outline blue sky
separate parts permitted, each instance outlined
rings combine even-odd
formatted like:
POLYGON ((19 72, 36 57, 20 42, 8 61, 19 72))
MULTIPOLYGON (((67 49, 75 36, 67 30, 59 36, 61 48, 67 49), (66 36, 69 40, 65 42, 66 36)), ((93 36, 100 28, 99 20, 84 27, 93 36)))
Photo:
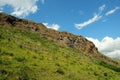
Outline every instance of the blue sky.
POLYGON ((63 31, 67 31, 74 34, 83 36, 94 42, 94 43, 98 48, 100 51, 111 57, 118 57, 118 55, 120 59, 120 48, 116 48, 119 47, 120 47, 120 24, 120 0, 0 0, 0 12, 5 12, 12 15, 16 16, 16 17, 29 19, 40 23, 44 23, 48 28, 52 28, 56 30, 63 31), (101 49, 102 46, 105 49, 101 49), (114 50, 111 50, 111 46, 112 48, 114 50), (112 44, 115 43, 117 44, 112 44), (110 53, 112 54, 107 54, 110 53))
POLYGON ((119 1, 117 0, 92 0, 92 3, 91 0, 45 0, 45 1, 44 5, 40 5, 39 4, 40 8, 36 14, 36 17, 37 18, 28 16, 28 18, 34 20, 38 22, 42 22, 52 24, 58 24, 60 27, 60 29, 58 30, 62 31, 64 30, 78 35, 82 35, 84 36, 96 38, 100 40, 106 36, 109 36, 114 38, 118 37, 120 33, 119 33, 118 29, 119 31, 120 19, 119 21, 120 15, 120 10, 117 10, 112 14, 108 16, 105 16, 105 12, 106 13, 111 10, 118 6, 120 6, 120 0, 119 1), (107 5, 106 6, 102 13, 101 12, 101 16, 104 16, 101 19, 88 25, 81 29, 77 29, 75 26, 76 22, 77 24, 82 23, 89 20, 89 19, 93 18, 94 14, 97 13, 95 14, 99 13, 99 7, 103 5, 107 5))

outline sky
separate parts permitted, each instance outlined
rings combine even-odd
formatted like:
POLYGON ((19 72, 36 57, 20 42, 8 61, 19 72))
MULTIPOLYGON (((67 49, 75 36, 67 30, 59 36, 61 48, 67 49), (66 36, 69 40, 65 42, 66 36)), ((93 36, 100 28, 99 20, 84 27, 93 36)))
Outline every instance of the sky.
POLYGON ((81 35, 85 37, 89 40, 93 42, 95 44, 99 51, 108 56, 114 58, 118 58, 120 59, 120 18, 120 0, 0 0, 0 12, 6 12, 4 13, 10 14, 19 18, 23 18, 35 21, 35 22, 42 23, 48 27, 46 28, 49 28, 60 31, 66 31, 72 33, 76 35, 81 35))

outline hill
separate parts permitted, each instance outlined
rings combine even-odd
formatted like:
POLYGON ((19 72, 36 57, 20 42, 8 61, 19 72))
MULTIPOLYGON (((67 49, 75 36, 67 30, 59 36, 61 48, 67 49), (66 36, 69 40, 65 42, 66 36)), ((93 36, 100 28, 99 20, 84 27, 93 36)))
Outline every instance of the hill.
POLYGON ((97 54, 98 52, 98 51, 94 44, 83 37, 81 36, 77 36, 67 32, 60 32, 46 28, 43 24, 39 23, 35 23, 35 22, 23 19, 20 19, 10 15, 8 15, 4 13, 0 13, 0 24, 9 27, 7 26, 11 26, 18 27, 19 28, 28 30, 34 32, 39 33, 40 36, 48 39, 49 40, 56 42, 62 45, 63 46, 64 46, 80 50, 80 51, 84 51, 88 53, 97 54))
POLYGON ((83 37, 74 35, 67 32, 59 32, 49 29, 47 29, 44 25, 30 21, 16 18, 12 16, 2 13, 0 13, 0 65, 0 80, 119 80, 120 70, 120 63, 117 61, 109 58, 103 55, 97 51, 97 49, 92 42, 89 41, 83 37), (34 27, 30 27, 30 25, 32 26, 34 27))

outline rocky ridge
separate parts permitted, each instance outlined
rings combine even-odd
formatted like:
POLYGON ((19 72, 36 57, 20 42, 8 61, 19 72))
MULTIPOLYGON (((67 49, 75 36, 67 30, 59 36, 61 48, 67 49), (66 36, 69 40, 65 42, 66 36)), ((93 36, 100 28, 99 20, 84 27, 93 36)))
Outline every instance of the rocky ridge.
POLYGON ((69 47, 75 49, 86 52, 87 53, 95 54, 96 55, 98 54, 98 50, 93 43, 82 36, 77 36, 67 32, 61 32, 46 28, 42 23, 35 23, 35 22, 23 19, 20 19, 10 15, 4 13, 0 13, 0 25, 8 27, 8 26, 22 28, 20 29, 25 29, 35 32, 39 33, 40 35, 41 36, 48 39, 49 40, 56 42, 63 46, 69 47))

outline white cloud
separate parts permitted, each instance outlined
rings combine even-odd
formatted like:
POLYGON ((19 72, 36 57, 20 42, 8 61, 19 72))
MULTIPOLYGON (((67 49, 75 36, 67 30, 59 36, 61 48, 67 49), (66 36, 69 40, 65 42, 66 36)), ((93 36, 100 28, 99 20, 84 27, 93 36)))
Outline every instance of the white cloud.
POLYGON ((95 14, 93 18, 89 19, 89 20, 79 24, 75 24, 75 27, 79 29, 81 29, 86 26, 100 19, 102 17, 100 16, 95 14))
POLYGON ((51 25, 47 23, 42 23, 48 28, 52 28, 51 29, 57 30, 61 27, 57 24, 51 24, 51 25))
POLYGON ((30 14, 31 13, 35 13, 38 9, 37 4, 36 6, 36 2, 39 0, 0 0, 0 7, 2 7, 4 11, 4 6, 8 5, 12 7, 13 9, 14 10, 10 13, 13 15, 20 16, 20 17, 24 17, 30 14))
MULTIPOLYGON (((107 11, 109 12, 103 13, 104 8, 105 10, 106 5, 105 4, 99 7, 99 12, 96 14, 90 19, 84 22, 76 24, 74 24, 77 29, 82 29, 82 28, 91 24, 97 21, 102 18, 112 14, 116 12, 116 11, 120 9, 120 7, 115 7, 114 9, 107 11)), ((106 22, 108 20, 102 20, 102 22, 106 22)))
POLYGON ((101 11, 103 11, 105 9, 106 5, 105 4, 99 7, 100 12, 101 11))
POLYGON ((76 24, 75 25, 76 28, 78 29, 82 29, 84 27, 97 21, 102 17, 101 14, 105 7, 105 5, 103 5, 99 7, 99 11, 98 14, 94 14, 93 18, 90 19, 82 23, 76 24))
POLYGON ((117 58, 120 59, 120 50, 116 50, 112 52, 110 52, 107 54, 106 55, 113 58, 117 58))
POLYGON ((42 4, 46 3, 45 2, 45 0, 41 0, 42 4))
POLYGON ((120 9, 120 7, 115 7, 115 8, 109 11, 105 14, 106 16, 110 15, 114 13, 118 10, 120 9))
POLYGON ((97 39, 86 37, 87 39, 91 41, 95 44, 99 51, 110 57, 115 58, 119 58, 120 60, 120 37, 119 37, 115 39, 114 39, 110 37, 106 37, 104 38, 100 41, 97 39))

